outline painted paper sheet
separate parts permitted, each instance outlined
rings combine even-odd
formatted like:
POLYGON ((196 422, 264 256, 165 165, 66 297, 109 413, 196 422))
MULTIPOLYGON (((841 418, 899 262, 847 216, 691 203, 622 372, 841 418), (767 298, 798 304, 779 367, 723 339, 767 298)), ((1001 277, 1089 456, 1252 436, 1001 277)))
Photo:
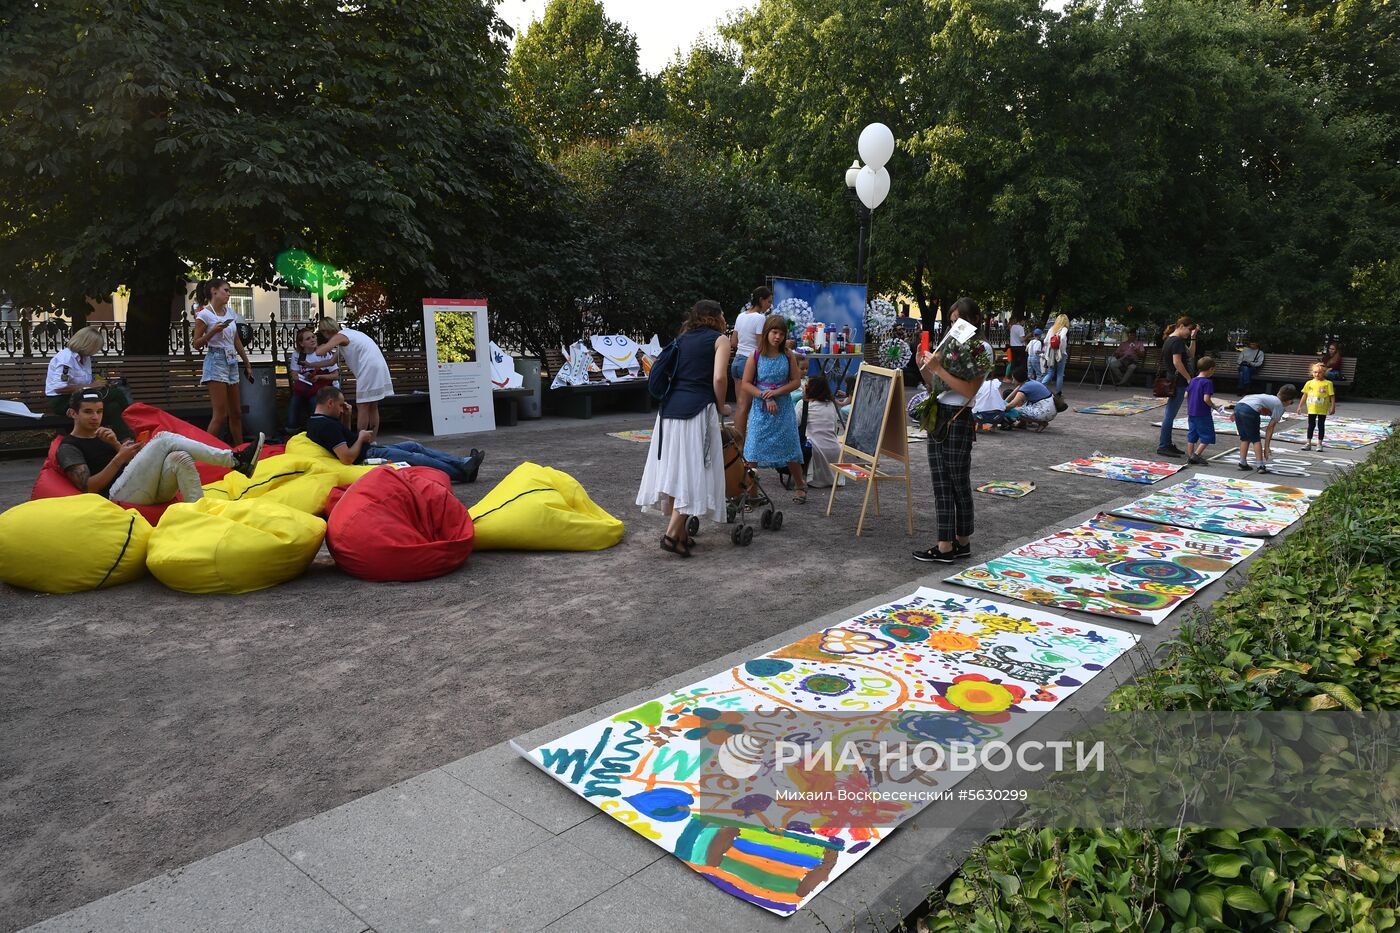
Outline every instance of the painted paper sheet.
POLYGON ((1152 410, 1166 405, 1169 399, 1152 397, 1135 396, 1125 399, 1119 399, 1081 408, 1074 409, 1079 413, 1115 416, 1128 416, 1152 410))
MULTIPOLYGON (((809 743, 973 743, 1008 739, 1030 723, 1011 713, 1047 712, 1136 644, 1135 635, 1001 603, 979 594, 952 594, 922 587, 914 593, 765 655, 529 750, 516 750, 572 791, 675 856, 723 891, 780 915, 791 915, 927 804, 919 799, 881 800, 876 825, 853 818, 851 805, 834 807, 772 794, 774 776, 802 787, 841 788, 865 793, 910 789, 907 776, 896 783, 879 769, 774 767, 774 743, 781 739, 809 743)), ((922 774, 919 789, 951 787, 969 773, 938 770, 922 774)))
POLYGON ((617 432, 609 432, 608 436, 628 441, 639 443, 650 443, 652 438, 654 429, 642 429, 617 432))
MULTIPOLYGON (((1390 435, 1390 426, 1384 422, 1366 419, 1350 419, 1329 415, 1326 426, 1326 445, 1338 449, 1357 449, 1377 443, 1390 435)), ((1306 418, 1287 413, 1284 420, 1276 430, 1274 436, 1274 441, 1302 444, 1307 443, 1306 418)), ((1238 431, 1234 419, 1215 413, 1213 420, 1217 434, 1237 435, 1238 431)), ((1174 430, 1186 432, 1189 426, 1186 418, 1182 415, 1173 422, 1174 430)), ((1261 421, 1261 435, 1268 422, 1266 418, 1261 421)), ((1158 427, 1162 422, 1154 422, 1158 427)))
POLYGON ((976 487, 976 491, 987 494, 1010 498, 1020 498, 1025 496, 1036 489, 1035 483, 1027 481, 995 481, 976 487))
POLYGON ((1184 469, 1184 465, 1115 457, 1094 456, 1077 459, 1050 467, 1053 471, 1099 477, 1142 484, 1153 484, 1184 469))
POLYGON ((1197 475, 1169 488, 1154 492, 1130 504, 1113 510, 1114 515, 1228 535, 1255 537, 1270 537, 1279 533, 1304 515, 1321 491, 1235 478, 1197 475))
POLYGON ((1004 555, 964 570, 948 581, 1051 607, 1067 608, 1158 624, 1193 595, 1263 546, 1259 539, 1211 533, 1101 514, 1088 522, 1019 547, 1004 555))

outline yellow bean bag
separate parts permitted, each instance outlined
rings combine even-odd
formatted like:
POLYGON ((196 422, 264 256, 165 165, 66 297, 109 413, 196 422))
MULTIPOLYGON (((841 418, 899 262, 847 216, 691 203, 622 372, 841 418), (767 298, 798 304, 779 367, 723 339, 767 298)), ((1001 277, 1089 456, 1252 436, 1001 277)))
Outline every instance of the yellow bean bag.
POLYGON ((521 464, 469 510, 475 527, 475 550, 522 550, 577 551, 607 549, 622 540, 624 524, 596 505, 578 482, 566 473, 526 461, 521 464))
POLYGON ((0 514, 0 580, 18 587, 49 593, 69 593, 109 587, 143 577, 151 525, 138 511, 124 508, 97 494, 83 494, 27 501, 0 514))
POLYGON ((313 515, 322 515, 331 490, 338 486, 348 485, 372 470, 372 466, 346 465, 323 447, 311 440, 303 433, 291 438, 286 447, 285 453, 259 461, 252 478, 233 471, 218 481, 203 486, 206 497, 221 501, 237 501, 257 498, 263 501, 276 502, 313 515))
POLYGON ((299 577, 313 561, 324 538, 326 527, 324 520, 282 504, 257 498, 241 501, 221 501, 208 497, 191 504, 177 503, 168 508, 150 538, 146 564, 153 575, 169 588, 190 593, 245 593, 277 585, 299 577))

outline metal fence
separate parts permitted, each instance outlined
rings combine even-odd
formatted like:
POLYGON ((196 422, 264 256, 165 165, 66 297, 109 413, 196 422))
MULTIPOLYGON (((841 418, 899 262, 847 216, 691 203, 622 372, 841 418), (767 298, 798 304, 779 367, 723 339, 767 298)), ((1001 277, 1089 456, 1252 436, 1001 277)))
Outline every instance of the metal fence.
MULTIPOLYGON (((36 323, 21 320, 0 322, 0 359, 48 358, 63 348, 69 337, 69 326, 57 320, 36 323)), ((283 361, 294 350, 297 331, 309 325, 305 321, 281 322, 273 315, 270 320, 240 323, 239 330, 250 358, 256 361, 283 361)), ((386 352, 422 352, 424 345, 421 321, 410 321, 399 323, 367 323, 354 325, 356 329, 365 332, 386 352)), ((197 352, 192 343, 193 321, 186 313, 180 321, 172 321, 168 328, 167 353, 173 356, 192 356, 197 352)), ((103 357, 125 356, 126 326, 125 322, 90 322, 103 335, 103 346, 97 355, 103 357)))

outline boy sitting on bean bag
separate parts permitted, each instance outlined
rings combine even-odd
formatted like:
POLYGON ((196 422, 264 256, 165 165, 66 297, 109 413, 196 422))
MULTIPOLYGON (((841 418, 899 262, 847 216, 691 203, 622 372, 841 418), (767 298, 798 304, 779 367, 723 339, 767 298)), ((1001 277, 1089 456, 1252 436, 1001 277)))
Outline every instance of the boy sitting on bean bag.
POLYGON ((241 452, 216 448, 168 431, 158 434, 145 443, 118 440, 113 430, 102 426, 103 400, 99 391, 85 390, 73 393, 67 414, 73 419, 73 429, 58 446, 56 456, 60 468, 80 492, 93 493, 137 505, 153 505, 170 501, 178 491, 186 502, 195 502, 204 496, 195 461, 228 467, 251 477, 264 441, 263 434, 241 452))

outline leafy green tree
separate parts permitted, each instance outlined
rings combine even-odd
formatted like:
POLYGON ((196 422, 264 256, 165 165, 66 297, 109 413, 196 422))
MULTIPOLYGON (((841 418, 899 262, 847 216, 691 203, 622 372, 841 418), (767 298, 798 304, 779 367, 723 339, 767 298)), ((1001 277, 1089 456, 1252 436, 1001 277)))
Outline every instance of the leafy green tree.
POLYGON ((514 108, 545 154, 556 157, 569 146, 585 140, 618 138, 626 128, 638 125, 648 105, 650 90, 638 63, 637 38, 621 24, 607 18, 600 0, 550 0, 542 19, 532 23, 519 38, 509 63, 509 87, 514 108))
POLYGON ((658 77, 661 104, 658 120, 670 132, 680 136, 699 149, 734 160, 750 158, 762 150, 769 137, 767 122, 771 99, 762 86, 749 78, 738 48, 730 43, 705 38, 694 45, 688 54, 673 61, 658 77))
POLYGON ((97 5, 63 0, 52 3, 7 5, 0 17, 0 270, 17 270, 27 289, 105 295, 121 284, 131 287, 128 347, 133 352, 165 352, 166 326, 191 265, 231 278, 271 285, 275 255, 294 246, 401 293, 424 294, 449 282, 436 248, 474 218, 455 209, 468 201, 484 214, 501 212, 521 177, 538 173, 506 110, 504 28, 485 0, 389 0, 221 3, 202 0, 97 5))

